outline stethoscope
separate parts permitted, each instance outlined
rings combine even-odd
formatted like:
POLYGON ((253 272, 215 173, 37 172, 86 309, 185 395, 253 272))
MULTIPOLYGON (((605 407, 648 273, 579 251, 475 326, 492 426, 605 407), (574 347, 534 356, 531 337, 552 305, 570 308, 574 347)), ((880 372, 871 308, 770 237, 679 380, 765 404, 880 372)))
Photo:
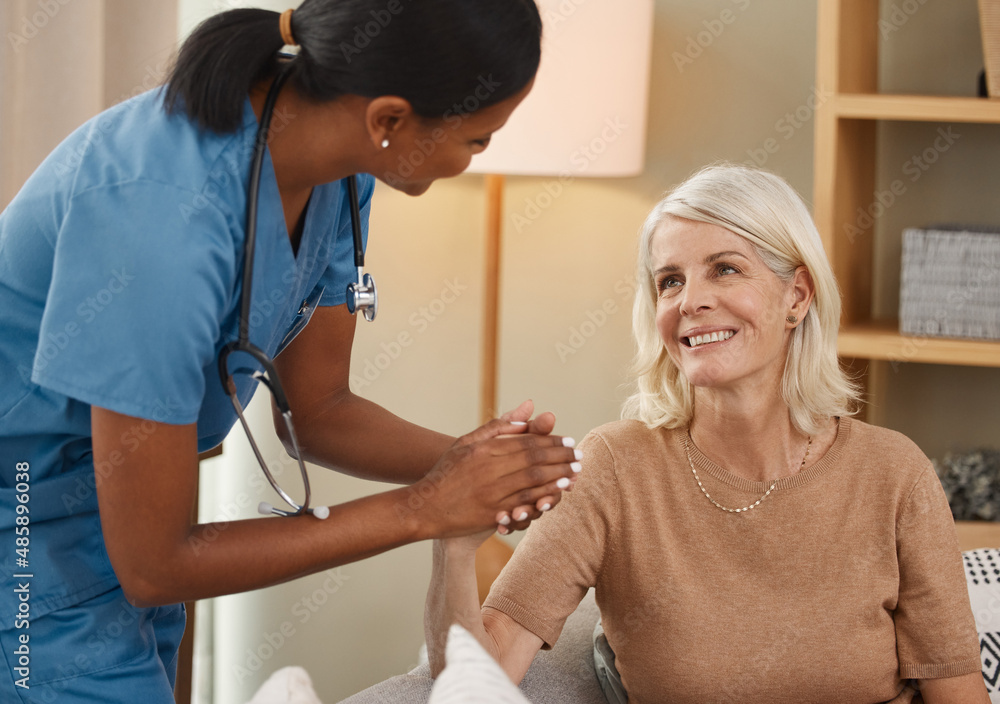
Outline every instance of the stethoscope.
MULTIPOLYGON (((292 414, 272 360, 265 352, 249 341, 249 326, 259 193, 262 168, 268 140, 269 128, 278 94, 290 75, 290 67, 277 74, 267 95, 256 135, 247 198, 246 231, 238 339, 226 345, 219 354, 220 378, 247 435, 254 453, 270 485, 293 510, 277 509, 268 502, 260 502, 258 512, 264 515, 294 516, 309 513, 320 519, 328 518, 329 508, 325 506, 310 508, 311 491, 308 475, 292 422, 292 414), (270 391, 283 420, 298 464, 304 487, 304 499, 301 505, 281 488, 269 469, 252 436, 227 365, 228 356, 234 352, 242 352, 251 356, 263 369, 259 370, 240 368, 236 372, 246 374, 265 385, 270 391)), ((354 246, 354 260, 358 279, 347 286, 347 308, 352 315, 361 312, 366 320, 374 321, 378 310, 378 294, 372 275, 364 273, 364 251, 360 221, 360 208, 356 175, 350 175, 347 181, 354 246)))

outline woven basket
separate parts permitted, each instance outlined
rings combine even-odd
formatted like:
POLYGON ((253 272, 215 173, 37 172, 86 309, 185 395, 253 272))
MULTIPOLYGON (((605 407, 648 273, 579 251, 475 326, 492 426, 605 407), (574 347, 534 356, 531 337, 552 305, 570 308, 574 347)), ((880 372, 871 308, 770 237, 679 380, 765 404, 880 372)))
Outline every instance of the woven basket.
POLYGON ((979 0, 979 10, 988 89, 991 98, 1000 98, 1000 0, 979 0))

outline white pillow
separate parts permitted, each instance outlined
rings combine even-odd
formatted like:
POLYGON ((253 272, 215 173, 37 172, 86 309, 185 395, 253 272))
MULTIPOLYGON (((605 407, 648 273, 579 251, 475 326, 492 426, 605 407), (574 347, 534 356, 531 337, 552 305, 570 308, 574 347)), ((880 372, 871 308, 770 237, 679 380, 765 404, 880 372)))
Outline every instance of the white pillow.
POLYGON ((310 678, 306 670, 300 667, 285 667, 274 672, 255 694, 253 698, 248 704, 322 704, 315 692, 310 678))
POLYGON ((966 570, 967 585, 980 643, 983 676, 993 704, 1000 704, 1000 550, 990 548, 967 551, 962 554, 966 570))
POLYGON ((455 624, 450 627, 446 649, 446 666, 435 682, 427 704, 530 704, 494 659, 489 655, 469 632, 459 625, 455 624))

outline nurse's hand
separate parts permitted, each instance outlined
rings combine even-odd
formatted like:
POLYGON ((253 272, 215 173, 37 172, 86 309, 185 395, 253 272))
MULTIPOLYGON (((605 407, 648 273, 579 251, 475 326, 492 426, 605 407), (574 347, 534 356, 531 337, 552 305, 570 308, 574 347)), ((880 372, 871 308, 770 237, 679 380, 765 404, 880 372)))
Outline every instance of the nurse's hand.
MULTIPOLYGON (((561 499, 561 490, 557 490, 553 495, 541 498, 532 505, 519 506, 510 512, 502 511, 497 516, 497 532, 504 535, 516 530, 524 530, 535 520, 558 504, 561 499)), ((543 413, 533 419, 530 418, 533 408, 532 402, 528 400, 516 409, 500 416, 501 420, 528 421, 527 432, 539 435, 549 435, 555 427, 555 416, 550 412, 543 413)), ((575 472, 566 491, 571 491, 579 475, 575 472)))
MULTIPOLYGON (((547 502, 554 506, 560 494, 560 485, 567 484, 575 473, 571 465, 577 461, 572 440, 558 436, 532 434, 527 421, 511 420, 495 419, 457 440, 424 478, 410 488, 407 508, 419 513, 427 533, 424 537, 443 538, 465 536, 494 528, 502 512, 513 514, 520 507, 531 507, 529 515, 517 523, 526 525, 531 516, 540 516, 539 504, 547 502)), ((544 428, 549 419, 536 427, 544 428)))

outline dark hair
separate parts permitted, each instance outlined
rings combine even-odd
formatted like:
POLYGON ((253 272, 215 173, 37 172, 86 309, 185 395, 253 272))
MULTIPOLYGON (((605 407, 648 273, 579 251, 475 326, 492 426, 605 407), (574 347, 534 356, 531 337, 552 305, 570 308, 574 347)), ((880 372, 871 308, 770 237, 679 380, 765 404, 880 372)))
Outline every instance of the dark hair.
MULTIPOLYGON (((367 96, 395 95, 408 99, 417 114, 430 119, 471 112, 514 96, 535 76, 540 60, 541 20, 534 0, 305 0, 292 16, 292 32, 301 49, 289 66, 291 85, 303 96, 320 102, 346 94, 367 96)), ((212 16, 196 28, 183 45, 166 86, 165 104, 170 112, 182 111, 203 127, 222 133, 239 128, 245 98, 254 84, 274 74, 279 66, 278 52, 284 44, 279 27, 279 14, 268 10, 236 9, 212 16)))

